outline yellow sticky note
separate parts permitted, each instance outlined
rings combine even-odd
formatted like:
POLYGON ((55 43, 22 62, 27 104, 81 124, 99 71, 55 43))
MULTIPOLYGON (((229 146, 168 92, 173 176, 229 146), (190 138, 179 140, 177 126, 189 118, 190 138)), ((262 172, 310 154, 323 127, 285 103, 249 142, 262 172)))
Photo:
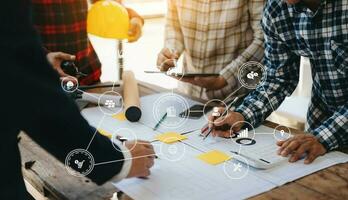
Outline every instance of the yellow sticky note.
POLYGON ((179 141, 187 139, 187 137, 178 133, 172 132, 167 132, 162 134, 161 134, 157 136, 156 135, 156 139, 162 142, 167 144, 171 144, 179 141))
POLYGON ((98 129, 98 131, 100 134, 105 136, 109 138, 112 138, 112 134, 102 129, 98 129))
POLYGON ((213 150, 206 153, 204 153, 198 156, 197 158, 209 164, 213 165, 217 165, 231 159, 232 157, 228 155, 223 152, 217 150, 213 150))
POLYGON ((118 120, 121 121, 125 121, 126 119, 125 113, 122 112, 114 115, 112 115, 113 118, 118 120))

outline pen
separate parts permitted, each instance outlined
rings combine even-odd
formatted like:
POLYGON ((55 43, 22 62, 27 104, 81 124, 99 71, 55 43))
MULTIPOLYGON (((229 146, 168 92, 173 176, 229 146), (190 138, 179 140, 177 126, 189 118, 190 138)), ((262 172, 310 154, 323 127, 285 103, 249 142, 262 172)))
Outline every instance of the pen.
MULTIPOLYGON (((228 106, 227 108, 219 118, 227 114, 228 110, 230 110, 234 104, 238 101, 239 97, 236 97, 228 106)), ((210 135, 214 128, 213 126, 212 128, 210 128, 208 133, 203 137, 203 141, 204 140, 210 135)), ((215 122, 215 118, 214 116, 214 120, 215 122)))
POLYGON ((167 111, 158 122, 153 129, 153 130, 157 130, 157 129, 160 125, 165 119, 167 116, 167 111))

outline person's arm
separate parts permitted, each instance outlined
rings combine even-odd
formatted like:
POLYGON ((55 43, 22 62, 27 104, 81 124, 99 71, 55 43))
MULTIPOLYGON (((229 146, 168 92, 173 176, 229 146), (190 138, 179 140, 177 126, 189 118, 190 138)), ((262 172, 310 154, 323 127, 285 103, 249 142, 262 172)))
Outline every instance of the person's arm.
POLYGON ((3 106, 1 112, 5 117, 3 126, 9 127, 23 130, 35 141, 58 159, 63 162, 70 151, 79 148, 85 149, 91 140, 91 142, 89 150, 94 157, 96 162, 108 161, 113 160, 120 159, 120 162, 112 163, 106 165, 96 166, 89 176, 96 183, 101 184, 118 174, 122 176, 116 178, 124 178, 129 170, 129 165, 125 167, 123 159, 127 157, 113 148, 109 139, 97 134, 93 140, 91 139, 95 132, 81 116, 77 107, 73 101, 65 94, 60 86, 58 76, 48 64, 46 57, 40 45, 34 30, 29 23, 29 17, 28 10, 26 10, 23 1, 18 0, 10 2, 8 6, 3 7, 1 21, 4 27, 0 33, 1 37, 0 47, 0 57, 5 67, 3 73, 7 75, 0 81, 2 85, 11 84, 3 88, 3 93, 7 98, 0 98, 0 104, 5 105, 9 103, 14 106, 3 106))
MULTIPOLYGON (((8 77, 12 80, 20 80, 11 87, 5 88, 5 93, 11 97, 13 105, 13 109, 9 109, 9 113, 5 113, 10 117, 12 123, 25 132, 35 141, 53 155, 63 162, 70 151, 77 149, 86 149, 89 144, 88 150, 93 156, 96 162, 101 162, 113 160, 124 159, 124 155, 114 149, 109 139, 97 134, 92 138, 95 133, 95 129, 91 128, 85 119, 81 116, 77 107, 73 101, 66 95, 60 87, 57 74, 49 67, 44 54, 38 44, 33 42, 19 45, 13 48, 11 57, 14 63, 8 65, 8 77)), ((120 173, 124 162, 120 161, 106 165, 95 166, 94 170, 87 176, 97 183, 101 184, 120 173)))
POLYGON ((326 119, 321 125, 312 132, 312 134, 316 136, 321 144, 325 147, 327 151, 328 151, 339 148, 347 147, 348 145, 348 136, 347 132, 348 128, 348 104, 347 104, 343 106, 333 114, 330 118, 326 119))
POLYGON ((242 114, 246 120, 254 126, 260 125, 274 110, 278 108, 286 96, 290 96, 297 86, 299 78, 300 56, 293 54, 288 48, 285 41, 280 38, 274 22, 271 17, 272 7, 266 5, 262 21, 262 25, 265 35, 265 63, 267 78, 264 84, 259 86, 251 93, 246 97, 242 105, 235 110, 242 114))
POLYGON ((222 98, 226 96, 233 91, 240 87, 238 80, 238 71, 241 66, 248 61, 252 60, 255 61, 261 61, 264 55, 264 46, 263 48, 264 37, 262 29, 260 22, 262 17, 262 9, 263 11, 265 0, 249 0, 248 3, 248 8, 250 16, 250 25, 253 31, 253 41, 242 53, 220 72, 221 76, 227 81, 227 85, 221 89, 217 90, 208 90, 206 95, 210 98, 222 98))
POLYGON ((167 7, 168 7, 166 19, 165 30, 165 35, 164 48, 170 49, 171 50, 176 52, 177 58, 184 50, 184 36, 183 36, 180 24, 176 2, 175 0, 168 0, 167 3, 168 3, 167 7))

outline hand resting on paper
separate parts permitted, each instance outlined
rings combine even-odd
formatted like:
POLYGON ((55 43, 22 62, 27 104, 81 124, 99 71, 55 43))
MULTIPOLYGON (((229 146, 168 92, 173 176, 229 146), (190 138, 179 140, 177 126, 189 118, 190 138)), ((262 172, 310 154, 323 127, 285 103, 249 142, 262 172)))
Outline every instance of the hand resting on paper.
POLYGON ((295 162, 302 158, 306 153, 306 157, 304 161, 305 164, 309 164, 313 162, 317 157, 325 154, 327 150, 325 148, 318 140, 316 137, 310 134, 300 134, 283 141, 278 141, 277 144, 280 147, 278 151, 278 154, 285 157, 289 155, 290 155, 289 162, 295 162))

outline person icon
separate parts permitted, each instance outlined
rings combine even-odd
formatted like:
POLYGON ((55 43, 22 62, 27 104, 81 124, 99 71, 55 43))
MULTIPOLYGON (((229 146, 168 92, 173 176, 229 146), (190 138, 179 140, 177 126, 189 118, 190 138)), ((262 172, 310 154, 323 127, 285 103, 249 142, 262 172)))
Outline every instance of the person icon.
POLYGON ((220 111, 219 113, 219 108, 218 107, 214 107, 213 110, 212 116, 216 117, 220 117, 221 115, 220 111))
POLYGON ((66 89, 68 90, 72 90, 74 87, 74 83, 72 81, 68 81, 66 84, 66 89))

